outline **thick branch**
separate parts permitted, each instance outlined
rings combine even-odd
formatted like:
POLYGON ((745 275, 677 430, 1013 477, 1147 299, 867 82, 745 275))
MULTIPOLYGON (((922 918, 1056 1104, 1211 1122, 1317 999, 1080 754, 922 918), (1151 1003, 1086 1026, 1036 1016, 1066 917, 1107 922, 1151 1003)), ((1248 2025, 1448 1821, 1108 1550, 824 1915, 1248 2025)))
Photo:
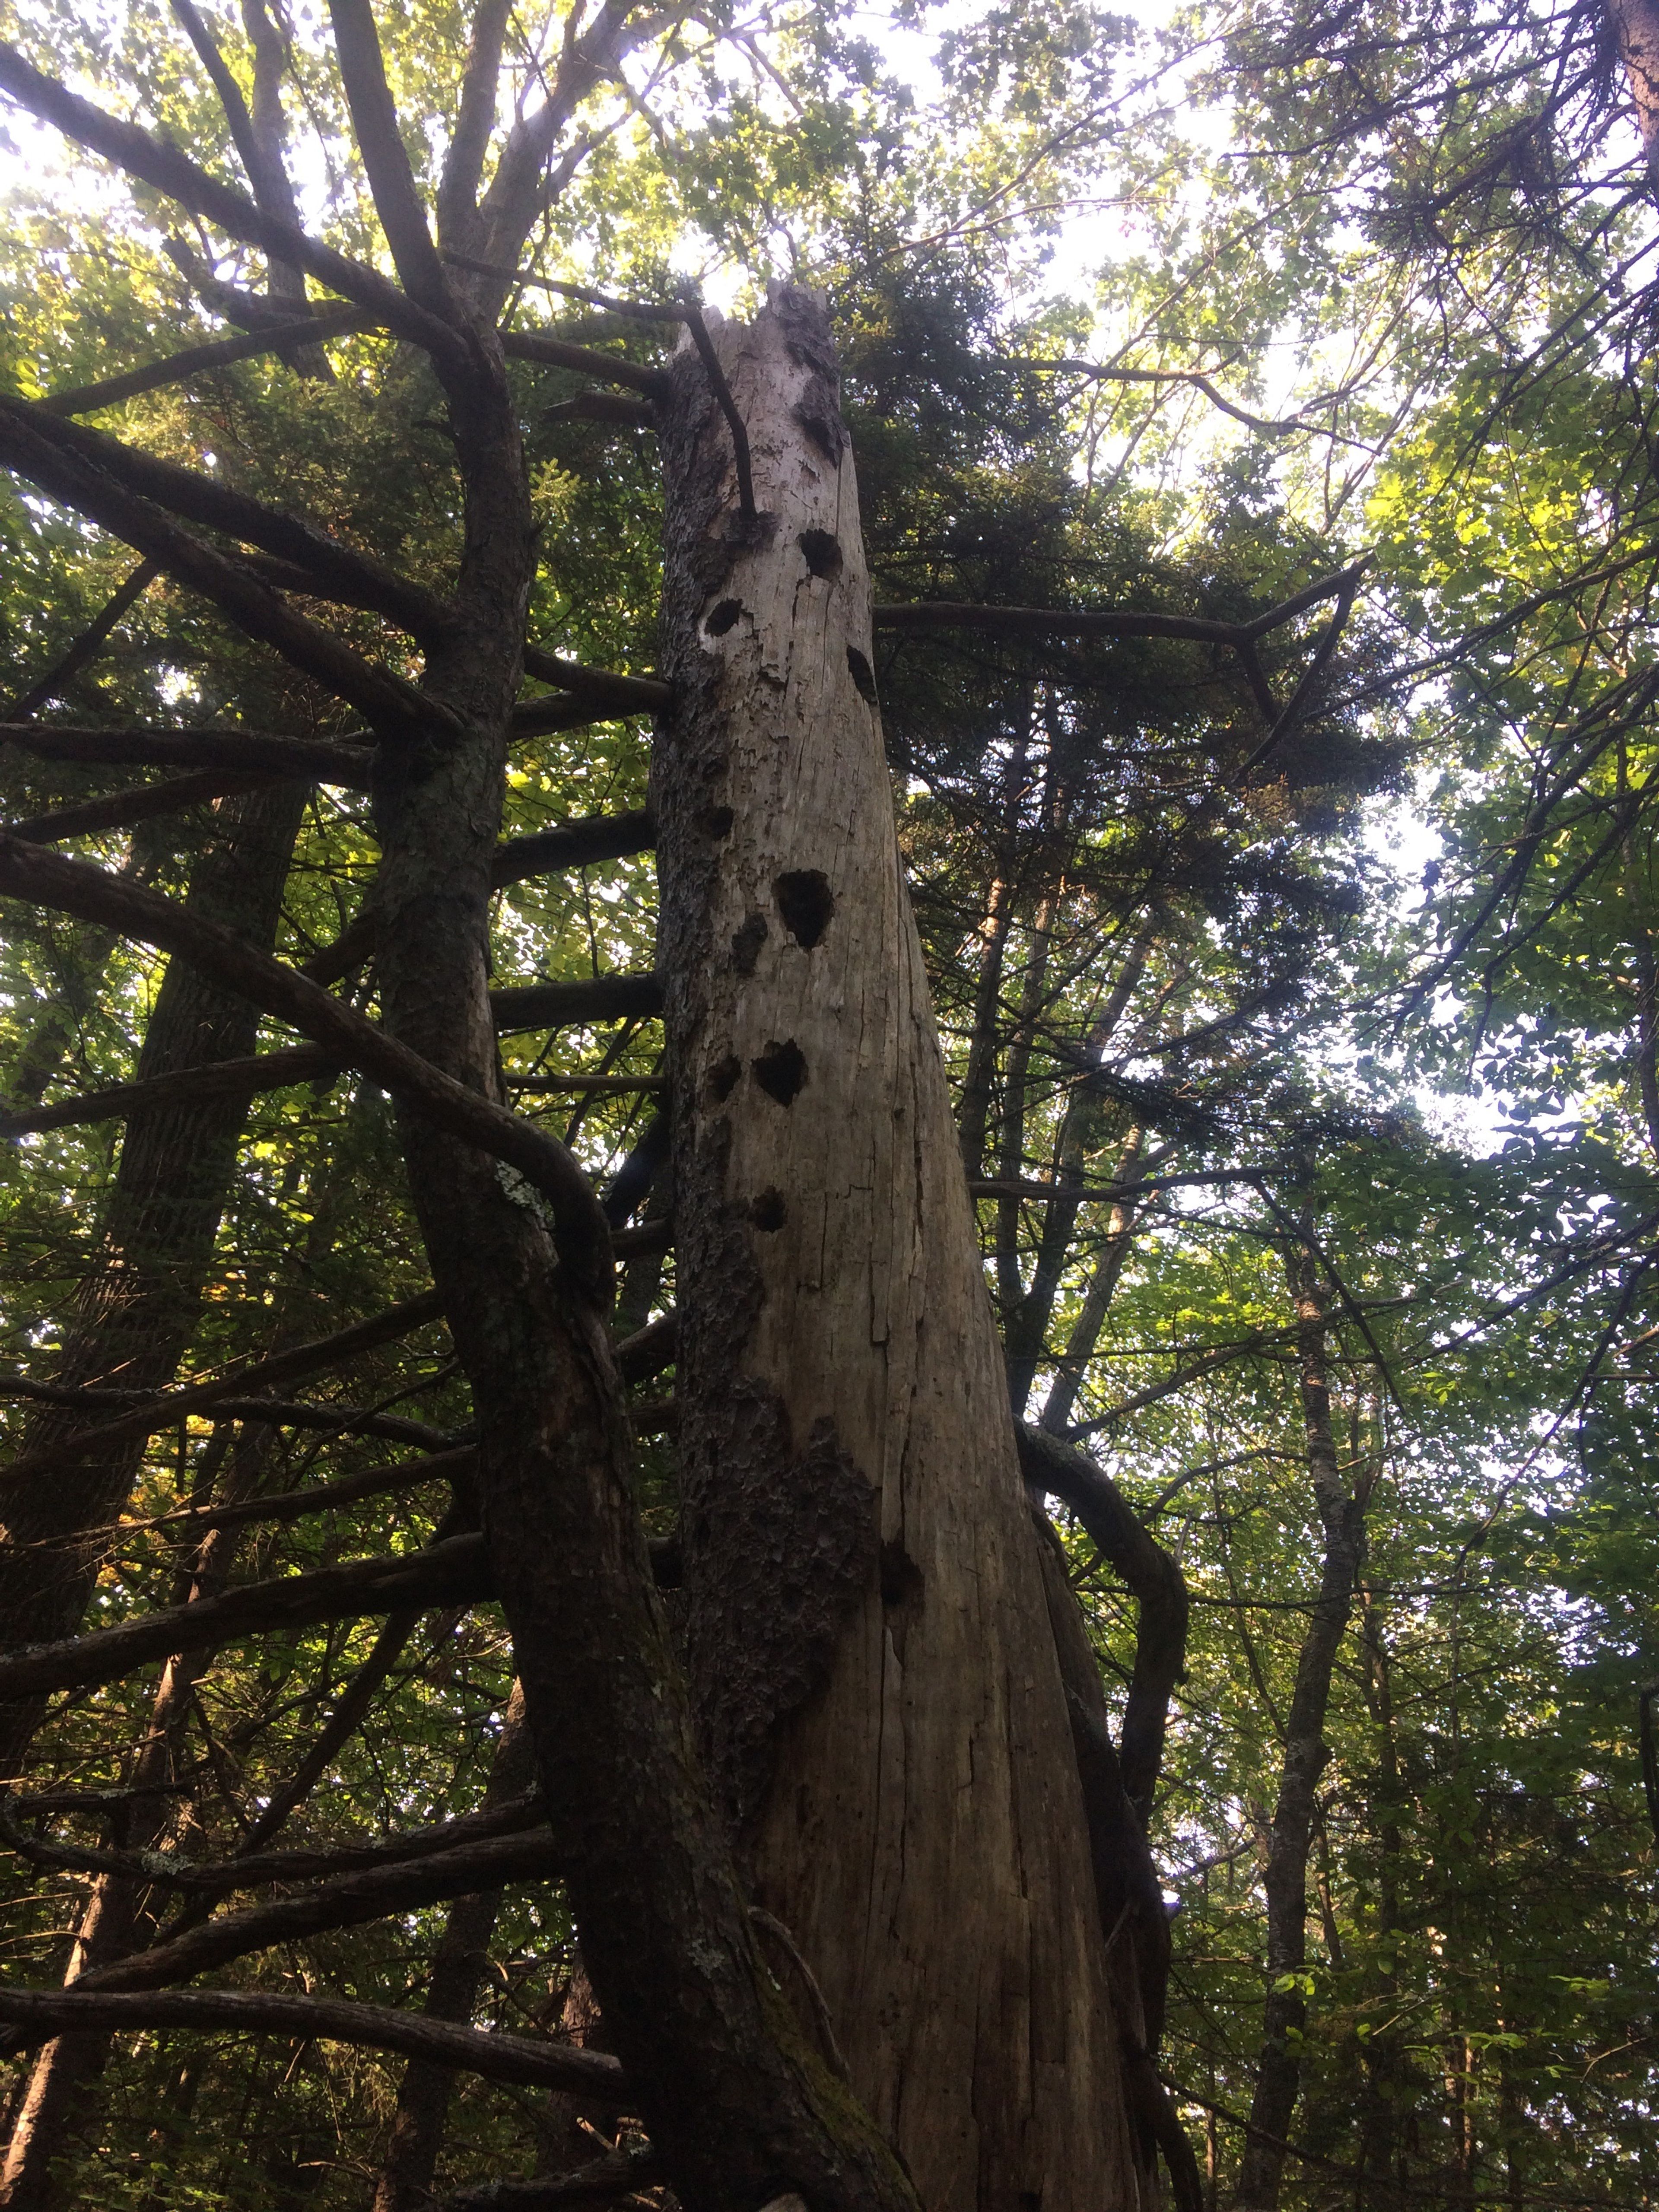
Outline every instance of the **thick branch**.
POLYGON ((72 1987, 104 1990, 155 1988, 180 1982, 275 1945, 299 1942, 327 1930, 358 1925, 515 1881, 550 1879, 555 1872, 548 1830, 541 1826, 522 1832, 463 1844, 434 1854, 333 1876, 300 1894, 226 1913, 127 1959, 83 1975, 72 1987))
POLYGON ((6 834, 37 843, 46 843, 125 828, 141 821, 170 814, 222 797, 262 787, 276 779, 257 773, 231 774, 207 771, 127 788, 4 825, 6 834))
POLYGON ((668 390, 667 373, 613 355, 534 333, 503 330, 500 336, 505 356, 589 375, 637 391, 653 400, 662 398, 668 390))
POLYGON ((611 1278, 608 1225, 586 1176, 571 1154, 543 1130, 463 1085, 304 976, 157 895, 0 833, 0 893, 78 915, 185 957, 268 1012, 286 1020, 448 1133, 510 1164, 550 1201, 560 1255, 589 1293, 608 1303, 611 1278))
POLYGON ((458 320, 459 309, 434 243, 399 131, 396 109, 386 81, 378 35, 368 0, 329 0, 337 62, 376 210, 404 289, 427 312, 449 324, 458 320))
POLYGON ((453 617, 441 600, 389 568, 297 517, 236 490, 208 474, 158 458, 87 425, 60 420, 62 410, 8 398, 3 405, 47 443, 77 456, 143 498, 195 525, 204 526, 253 546, 292 566, 296 580, 283 588, 305 589, 382 614, 422 641, 441 637, 453 617))
POLYGON ((1137 1599, 1139 1610, 1134 1668, 1122 1726, 1120 1756, 1124 1789, 1145 1824, 1161 1763, 1169 1703, 1183 1674, 1188 1602, 1184 1580, 1176 1562, 1146 1531, 1114 1482, 1084 1452, 1034 1427, 1019 1423, 1016 1431, 1022 1469, 1029 1489, 1057 1497, 1073 1512, 1091 1539, 1137 1599))
POLYGON ((161 392, 167 385, 182 385, 211 369, 227 369, 238 361, 255 361, 263 354, 280 354, 295 343, 315 343, 320 338, 342 338, 356 330, 371 330, 377 319, 362 307, 335 307, 332 311, 288 323, 273 323, 270 330, 250 330, 240 338, 216 338, 209 345, 193 345, 161 361, 153 361, 147 369, 128 369, 120 376, 108 376, 96 385, 77 385, 34 402, 45 415, 78 416, 137 398, 147 392, 161 392))
POLYGON ((21 2031, 18 2042, 34 2046, 63 2033, 91 2029, 127 2033, 155 2027, 219 2033, 261 2033, 295 2040, 322 2039, 393 2051, 508 2083, 557 2089, 615 2108, 629 2100, 619 2063, 606 2054, 470 2028, 345 2000, 242 1992, 32 1992, 0 1990, 0 2020, 21 2031))
POLYGON ((436 225, 441 246, 448 248, 477 243, 477 198, 495 118, 504 39, 510 11, 510 0, 480 0, 473 14, 467 61, 454 120, 436 194, 436 225))
POLYGON ((270 1852, 214 1863, 191 1863, 175 1851, 111 1851, 52 1841, 29 1833, 19 1820, 19 1799, 0 1791, 0 1840, 33 1865, 72 1872, 109 1874, 204 1895, 222 1895, 275 1883, 308 1881, 416 1860, 538 1826, 544 1820, 545 1808, 538 1790, 501 1805, 368 1844, 270 1852))
POLYGON ((652 849, 655 842, 655 820, 648 811, 640 810, 568 822, 544 831, 503 841, 496 852, 491 872, 491 884, 499 889, 538 874, 611 859, 627 857, 652 849))
POLYGON ((494 1592, 482 1534, 459 1534, 406 1559, 371 1558, 240 1587, 216 1597, 159 1610, 117 1626, 53 1644, 26 1647, 0 1657, 0 1695, 21 1697, 115 1680, 143 1666, 172 1656, 327 1620, 484 1602, 494 1592))
POLYGON ((291 777, 349 788, 368 788, 374 756, 369 745, 294 738, 231 728, 182 730, 41 726, 15 720, 0 724, 0 740, 40 758, 100 763, 149 765, 291 777))
POLYGON ((617 713, 656 713, 672 702, 672 688, 659 678, 635 676, 587 667, 552 654, 533 645, 526 645, 522 657, 526 675, 556 685, 586 702, 610 707, 617 713))
POLYGON ((173 146, 95 106, 33 68, 15 47, 0 42, 0 90, 72 140, 165 194, 224 231, 298 267, 340 295, 376 312, 386 326, 453 370, 465 373, 471 357, 456 333, 378 273, 312 239, 297 228, 265 216, 246 196, 218 182, 173 146))
POLYGON ((337 1073, 340 1063, 321 1048, 307 1045, 269 1054, 179 1070, 173 1073, 113 1086, 15 1115, 0 1116, 0 1137, 15 1137, 28 1133, 120 1118, 157 1104, 171 1105, 214 1098, 250 1096, 261 1091, 283 1088, 337 1073))
POLYGON ((643 1018, 660 1013, 663 1001, 661 984, 655 974, 626 974, 500 989, 489 994, 497 1030, 506 1035, 525 1030, 571 1025, 621 1018, 643 1018))
POLYGON ((653 2186, 667 2178, 660 2158, 650 2148, 614 2150, 562 2175, 520 2181, 496 2180, 466 2187, 439 2200, 433 2212, 551 2212, 568 2205, 611 2202, 653 2186))
POLYGON ((0 463, 111 531, 179 581, 199 592, 251 637, 265 644, 362 713, 383 735, 408 739, 452 730, 453 716, 408 682, 368 661, 325 628, 296 614, 246 568, 181 529, 161 507, 131 491, 86 454, 69 450, 41 430, 62 431, 68 427, 46 416, 32 420, 21 404, 0 398, 0 463))
POLYGON ((263 1361, 236 1368, 222 1376, 155 1396, 121 1417, 17 1460, 3 1474, 4 1486, 12 1487, 92 1450, 106 1450, 118 1442, 153 1434, 234 1395, 248 1396, 251 1387, 271 1387, 343 1364, 365 1352, 398 1340, 442 1315, 444 1304, 436 1292, 430 1292, 321 1339, 291 1347, 263 1361))

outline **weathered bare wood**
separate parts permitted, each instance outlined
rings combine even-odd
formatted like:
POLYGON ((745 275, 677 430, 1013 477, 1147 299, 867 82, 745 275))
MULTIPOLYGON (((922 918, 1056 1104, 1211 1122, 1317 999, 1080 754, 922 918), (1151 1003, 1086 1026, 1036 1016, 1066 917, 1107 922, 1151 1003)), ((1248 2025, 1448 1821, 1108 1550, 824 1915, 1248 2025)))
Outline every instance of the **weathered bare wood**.
POLYGON ((714 334, 751 450, 758 526, 745 530, 737 509, 731 440, 692 349, 681 349, 662 430, 670 529, 662 659, 678 703, 664 721, 656 792, 671 1062, 687 1615, 693 1679, 709 1754, 750 1854, 756 1899, 789 1928, 823 1990, 859 2092, 901 2148, 923 2203, 964 2212, 1036 2201, 1054 2212, 1129 2200, 1134 2167, 1081 1791, 921 951, 902 881, 872 669, 867 574, 824 310, 813 297, 779 289, 757 325, 714 334))

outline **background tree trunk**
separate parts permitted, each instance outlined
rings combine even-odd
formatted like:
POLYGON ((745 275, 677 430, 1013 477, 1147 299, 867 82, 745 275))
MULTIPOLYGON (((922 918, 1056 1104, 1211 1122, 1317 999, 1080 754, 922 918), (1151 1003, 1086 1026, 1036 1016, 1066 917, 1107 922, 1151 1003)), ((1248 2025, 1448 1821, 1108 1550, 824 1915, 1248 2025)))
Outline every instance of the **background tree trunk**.
POLYGON ((678 356, 664 439, 669 507, 664 661, 678 702, 663 726, 656 773, 665 973, 673 1087, 689 1658, 705 1751, 750 1867, 755 1899, 790 1929, 821 1987, 855 2088, 896 2142, 929 2207, 1060 2212, 1138 2201, 1117 2039, 1068 1721, 925 975, 900 867, 869 650, 868 584, 826 314, 816 296, 780 287, 753 327, 724 326, 716 341, 752 451, 757 518, 732 512, 732 441, 694 352, 678 356))
MULTIPOLYGON (((93 1268, 81 1286, 57 1372, 61 1383, 157 1389, 170 1382, 191 1334, 247 1111, 246 1097, 146 1109, 128 1120, 93 1268)), ((54 1479, 36 1481, 8 1504, 0 1559, 0 1634, 10 1644, 58 1638, 79 1628, 103 1549, 95 1534, 121 1512, 146 1447, 131 1439, 83 1455, 70 1455, 54 1479)), ((269 950, 276 933, 293 846, 307 796, 304 785, 283 784, 223 803, 219 836, 195 866, 188 909, 269 950)), ((260 1019, 254 1007, 178 959, 169 961, 137 1063, 140 1079, 249 1054, 260 1019)), ((0 1708, 0 1778, 16 1773, 40 1708, 33 1701, 0 1708)), ((45 1411, 27 1425, 25 1455, 68 1443, 86 1417, 45 1411)))
POLYGON ((1306 1994, 1297 1979, 1306 1965, 1307 1875, 1318 1781, 1330 1754, 1322 1734, 1337 1653, 1346 1628, 1364 1553, 1365 1483, 1357 1471, 1352 1496, 1342 1481, 1332 1426, 1327 1352, 1327 1322, 1317 1261, 1307 1249, 1287 1254, 1287 1270, 1297 1322, 1299 1377, 1310 1473, 1324 1538, 1321 1583, 1298 1657, 1264 1880, 1267 1909, 1267 1994, 1263 2035, 1250 2111, 1253 2130, 1243 2151, 1236 2201, 1242 2212, 1272 2212, 1278 2201, 1285 2154, 1276 2146, 1287 2139, 1301 2083, 1300 2044, 1309 2014, 1306 1994))

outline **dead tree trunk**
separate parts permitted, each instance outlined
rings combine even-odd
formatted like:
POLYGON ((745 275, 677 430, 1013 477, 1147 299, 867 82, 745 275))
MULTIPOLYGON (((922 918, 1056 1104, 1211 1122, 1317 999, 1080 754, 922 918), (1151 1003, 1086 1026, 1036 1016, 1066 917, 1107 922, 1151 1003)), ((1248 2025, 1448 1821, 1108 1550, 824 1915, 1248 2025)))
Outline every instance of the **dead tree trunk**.
POLYGON ((1305 1248, 1287 1254, 1287 1269, 1297 1322, 1299 1380, 1309 1469, 1323 1538, 1320 1589, 1303 1640, 1285 1732, 1283 1765, 1264 1881, 1267 1906, 1267 1993, 1263 2035, 1236 2198, 1239 2212, 1273 2212, 1278 2202, 1284 2152, 1300 2087, 1300 2042, 1308 2018, 1307 1997, 1298 1978, 1306 1966, 1307 1874, 1318 1782, 1329 1755, 1322 1734, 1335 1661, 1347 1624, 1364 1558, 1366 1483, 1356 1469, 1352 1495, 1344 1486, 1332 1429, 1327 1349, 1328 1322, 1316 1261, 1305 1248))
POLYGON ((662 946, 672 1071, 689 1662, 704 1747, 763 1906, 787 1927, 820 1986, 855 2088, 896 2144, 933 2212, 1067 2212, 1138 2201, 1118 2044, 1070 1728, 923 965, 902 876, 871 661, 867 576, 826 314, 815 296, 780 287, 754 326, 724 326, 715 339, 753 459, 755 515, 738 513, 732 435, 695 351, 678 356, 663 438, 669 505, 664 669, 677 688, 657 757, 662 946))

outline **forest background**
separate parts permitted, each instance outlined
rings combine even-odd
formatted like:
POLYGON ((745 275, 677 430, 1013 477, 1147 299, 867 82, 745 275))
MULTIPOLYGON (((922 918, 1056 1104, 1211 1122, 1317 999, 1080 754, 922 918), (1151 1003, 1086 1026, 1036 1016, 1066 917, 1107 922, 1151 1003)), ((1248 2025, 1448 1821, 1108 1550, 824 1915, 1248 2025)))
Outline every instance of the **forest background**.
MULTIPOLYGON (((1191 1604, 1151 1833, 1176 1946, 1164 2064, 1212 2203, 1239 2183, 1247 2115, 1271 2153, 1251 2202, 1636 2206, 1651 2203, 1656 1823, 1655 191, 1628 9, 1294 0, 1176 12, 1157 23, 1042 0, 990 9, 696 8, 634 19, 580 98, 569 158, 524 255, 514 312, 647 370, 672 337, 556 286, 656 301, 687 283, 731 311, 786 276, 829 293, 865 506, 901 841, 921 921, 1018 1413, 1112 1477, 1179 1568, 1191 1604), (1176 619, 1113 629, 902 619, 904 603, 1139 611, 1176 619)), ((296 1631, 221 1652, 191 1685, 170 1784, 191 1850, 323 1845, 471 1813, 483 1802, 508 1649, 489 1605, 296 1631)), ((9 906, 0 1016, 9 1140, 0 1395, 25 1452, 116 1204, 118 1123, 44 1109, 131 1080, 166 963, 87 921, 9 906)), ((399 2069, 384 2054, 158 2030, 118 2045, 57 2149, 68 2201, 112 2207, 362 2203, 385 2165, 399 2069)), ((252 1101, 195 1309, 182 1378, 416 1295, 425 1280, 383 1095, 354 1077, 265 1091, 252 1101)), ((248 323, 252 254, 134 194, 17 109, 7 117, 0 383, 27 400, 81 388, 248 323)), ((51 498, 15 483, 0 507, 6 721, 310 728, 303 689, 51 498)), ((443 522, 444 431, 392 343, 372 330, 98 402, 97 421, 219 479, 398 544, 417 570, 443 522)), ((429 1319, 313 1382, 333 1425, 262 1427, 210 1410, 153 1433, 129 1515, 102 1570, 99 1624, 188 1588, 197 1538, 163 1519, 239 1455, 259 1496, 364 1474, 392 1437, 429 1451, 464 1440, 467 1412, 442 1325, 429 1319)), ((647 431, 573 369, 522 364, 544 550, 536 635, 574 659, 653 666, 661 496, 647 431)), ((153 1686, 134 1681, 55 1704, 33 1753, 31 1849, 7 1863, 8 1970, 59 1978, 96 1878, 89 1852, 143 1839, 109 1820, 153 1686)), ((545 1111, 600 1180, 636 1164, 661 1083, 660 1035, 647 1003, 529 1002, 502 1047, 520 1103, 545 1111)), ((7 9, 7 35, 87 93, 232 160, 226 119, 183 9, 7 9)), ((495 945, 502 989, 639 975, 652 963, 650 857, 625 846, 504 888, 495 945)), ((311 11, 251 2, 213 18, 229 68, 277 100, 301 212, 366 261, 380 252, 311 11)), ((95 758, 0 751, 0 804, 117 871, 184 890, 222 837, 224 799, 114 808, 95 758)), ((646 804, 647 728, 637 715, 552 732, 514 769, 508 830, 531 836, 646 804)), ((242 1984, 398 2000, 424 1986, 449 1921, 439 1903, 246 1957, 242 1984)), ((277 942, 313 957, 348 924, 373 862, 364 799, 348 782, 307 796, 281 886, 277 942)), ((414 1550, 433 1534, 429 1495, 349 1497, 325 1517, 251 1521, 235 1581, 414 1550)), ((568 2005, 571 1932, 556 1894, 510 1887, 472 2017, 544 2025, 568 2005)), ((550 2109, 527 2094, 460 2076, 436 2171, 455 2180, 550 2155, 550 2109)), ((447 112, 465 51, 453 9, 377 11, 405 118, 447 112)), ((1081 1516, 1056 1513, 1115 1712, 1135 1663, 1134 1608, 1081 1516)), ((641 1331, 672 1303, 647 1199, 624 1308, 641 1331)), ((515 13, 520 80, 543 82, 584 25, 515 13)))

